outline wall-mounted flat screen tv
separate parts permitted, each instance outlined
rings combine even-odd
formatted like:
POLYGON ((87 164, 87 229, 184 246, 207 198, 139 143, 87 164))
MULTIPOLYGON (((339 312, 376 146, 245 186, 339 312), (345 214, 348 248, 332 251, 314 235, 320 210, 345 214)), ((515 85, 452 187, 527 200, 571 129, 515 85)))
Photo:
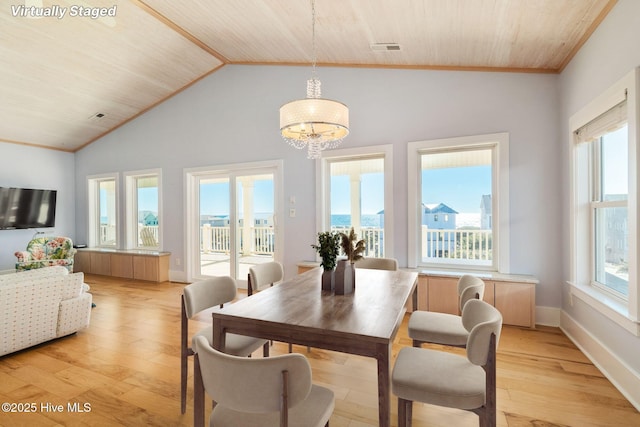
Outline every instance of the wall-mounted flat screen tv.
POLYGON ((56 202, 57 190, 52 190, 0 187, 0 229, 17 229, 38 228, 55 227, 55 222, 56 202))

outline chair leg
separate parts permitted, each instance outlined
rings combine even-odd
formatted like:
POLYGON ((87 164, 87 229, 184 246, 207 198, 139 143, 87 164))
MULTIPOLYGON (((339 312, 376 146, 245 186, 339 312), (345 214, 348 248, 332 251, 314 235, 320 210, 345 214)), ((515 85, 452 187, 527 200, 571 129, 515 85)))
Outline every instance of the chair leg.
POLYGON ((421 346, 421 342, 417 340, 413 339, 415 340, 412 340, 413 347, 420 348, 421 346))
POLYGON ((411 427, 412 419, 412 401, 403 399, 398 397, 398 427, 411 427))
POLYGON ((482 425, 482 419, 484 419, 487 427, 495 427, 497 420, 497 414, 496 367, 496 337, 493 333, 490 338, 490 343, 489 354, 487 360, 487 364, 483 367, 485 370, 486 397, 485 399, 486 403, 481 415, 481 427, 482 425))
POLYGON ((187 383, 187 370, 188 368, 186 355, 182 354, 181 357, 181 412, 183 415, 186 411, 186 405, 187 383))
POLYGON ((269 357, 269 350, 270 352, 269 346, 270 348, 269 342, 266 342, 263 346, 263 357, 269 357))
POLYGON ((183 415, 186 411, 187 384, 188 370, 188 362, 187 360, 190 353, 190 349, 188 346, 188 320, 186 314, 184 295, 182 296, 181 313, 181 412, 183 415))
POLYGON ((288 347, 289 353, 292 353, 292 344, 290 343, 289 342, 288 347))

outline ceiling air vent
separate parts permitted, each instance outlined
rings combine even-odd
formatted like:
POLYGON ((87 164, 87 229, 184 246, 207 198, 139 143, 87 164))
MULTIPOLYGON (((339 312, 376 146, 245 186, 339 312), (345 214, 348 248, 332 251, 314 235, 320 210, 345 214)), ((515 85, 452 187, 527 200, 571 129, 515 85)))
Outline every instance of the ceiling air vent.
POLYGON ((373 51, 399 51, 400 49, 400 45, 396 43, 372 43, 370 46, 373 51))
POLYGON ((103 113, 98 112, 88 117, 89 120, 91 121, 95 121, 99 120, 104 117, 105 117, 105 114, 103 113))

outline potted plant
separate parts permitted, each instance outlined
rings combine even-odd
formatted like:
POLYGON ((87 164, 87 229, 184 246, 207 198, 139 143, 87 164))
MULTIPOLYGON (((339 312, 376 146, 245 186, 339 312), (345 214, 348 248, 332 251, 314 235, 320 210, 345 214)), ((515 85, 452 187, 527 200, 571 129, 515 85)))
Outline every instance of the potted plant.
POLYGON ((341 237, 339 233, 327 231, 318 233, 318 244, 312 244, 311 246, 315 249, 322 259, 321 266, 323 267, 322 284, 322 290, 333 291, 333 276, 337 258, 339 254, 341 237))
POLYGON ((362 258, 365 250, 365 241, 362 239, 359 241, 353 227, 348 234, 340 233, 340 244, 343 253, 348 259, 339 261, 335 273, 335 292, 342 295, 352 293, 355 287, 355 273, 354 262, 362 258))

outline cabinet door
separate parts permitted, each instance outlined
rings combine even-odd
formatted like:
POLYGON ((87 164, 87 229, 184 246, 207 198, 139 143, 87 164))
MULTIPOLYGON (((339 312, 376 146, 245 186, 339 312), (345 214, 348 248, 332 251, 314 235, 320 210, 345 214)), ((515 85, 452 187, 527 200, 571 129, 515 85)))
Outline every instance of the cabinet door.
POLYGON ((428 310, 430 311, 454 314, 459 314, 458 303, 457 286, 458 278, 428 277, 428 310))
POLYGON ((485 281, 485 288, 484 293, 483 300, 493 306, 495 306, 495 286, 494 282, 491 282, 485 281))
POLYGON ((495 282, 495 306, 502 314, 504 324, 529 327, 535 327, 535 285, 527 283, 495 282))
POLYGON ((151 256, 135 256, 133 262, 133 270, 134 278, 140 280, 152 281, 157 282, 159 281, 158 268, 159 270, 159 258, 151 256))
POLYGON ((74 260, 73 271, 76 272, 91 273, 90 260, 90 253, 78 251, 74 256, 74 260))
POLYGON ((417 310, 427 311, 429 309, 428 304, 428 288, 429 278, 425 276, 419 276, 418 281, 418 305, 417 310))
POLYGON ((132 255, 112 254, 111 257, 111 275, 115 277, 129 278, 133 278, 133 270, 132 255))
POLYGON ((109 253, 101 253, 94 252, 90 253, 91 273, 101 275, 111 275, 111 268, 110 261, 111 257, 109 253))

